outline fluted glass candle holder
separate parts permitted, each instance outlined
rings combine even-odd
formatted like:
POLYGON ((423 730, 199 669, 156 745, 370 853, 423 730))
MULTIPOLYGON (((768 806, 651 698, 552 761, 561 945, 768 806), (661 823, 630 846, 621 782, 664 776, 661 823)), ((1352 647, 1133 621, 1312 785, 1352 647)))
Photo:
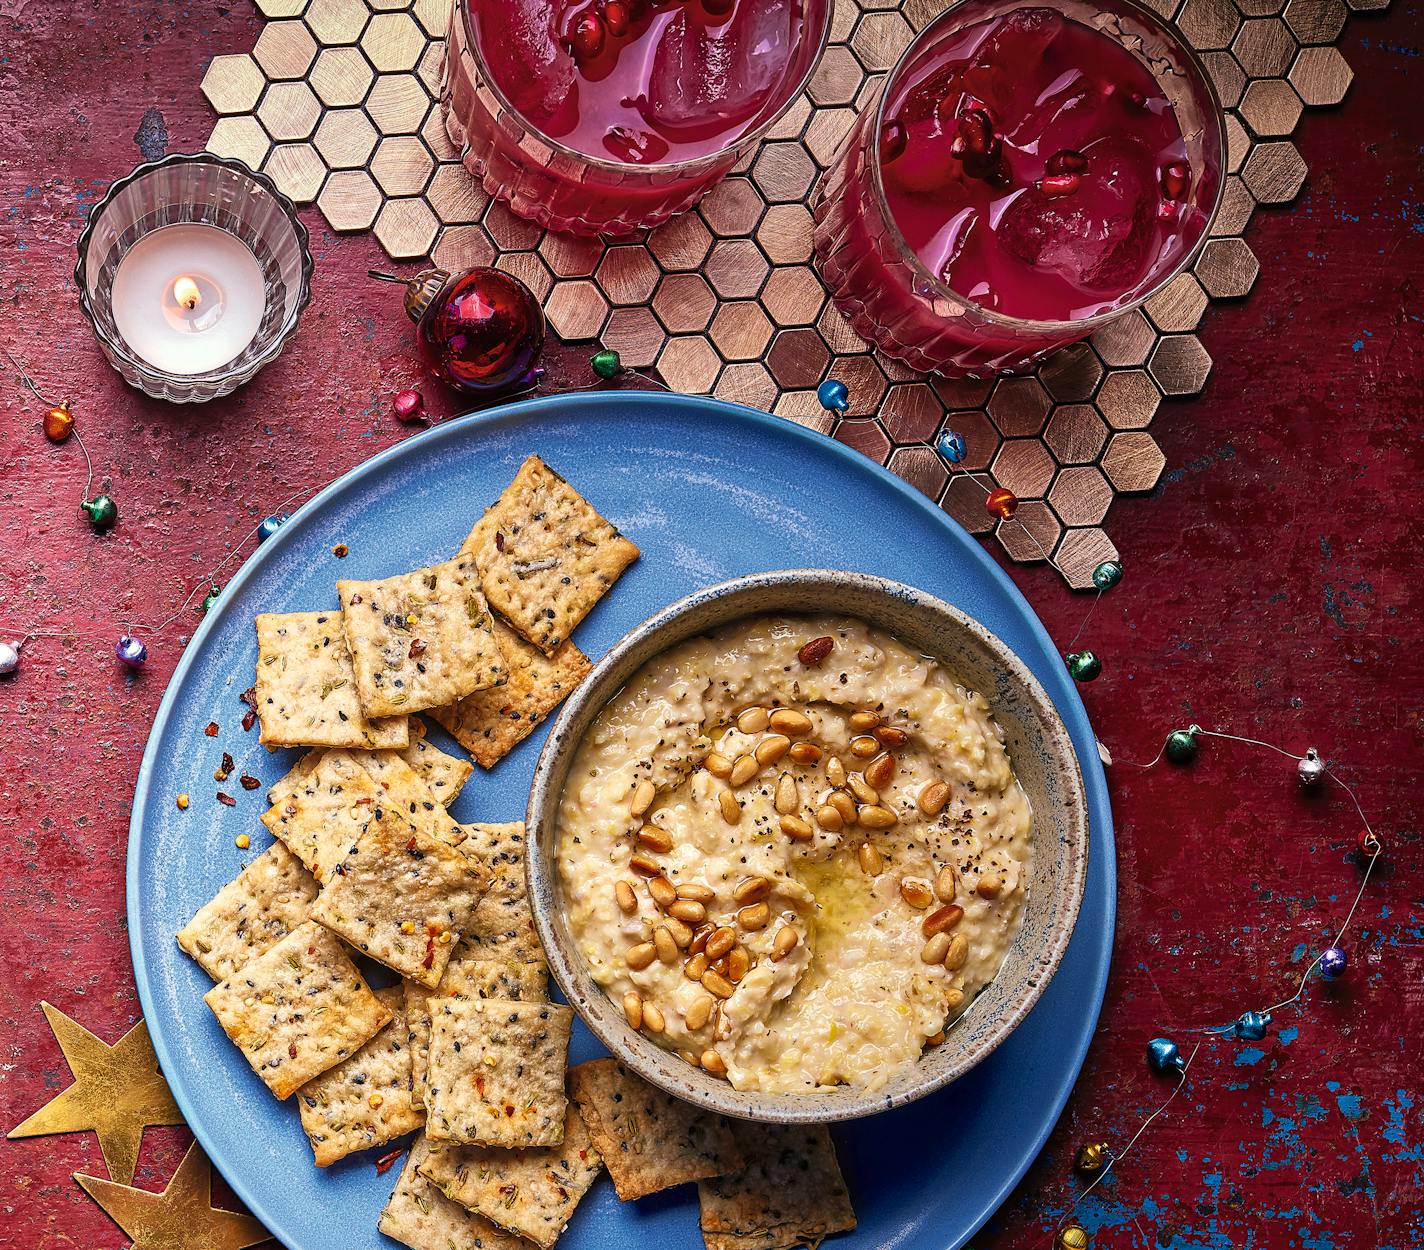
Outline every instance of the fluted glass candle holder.
POLYGON ((204 402, 234 391, 280 354, 309 301, 312 264, 307 232, 290 201, 269 178, 237 160, 204 154, 176 154, 142 166, 115 182, 92 210, 79 240, 75 277, 82 309, 110 363, 129 384, 153 397, 180 403, 204 402))

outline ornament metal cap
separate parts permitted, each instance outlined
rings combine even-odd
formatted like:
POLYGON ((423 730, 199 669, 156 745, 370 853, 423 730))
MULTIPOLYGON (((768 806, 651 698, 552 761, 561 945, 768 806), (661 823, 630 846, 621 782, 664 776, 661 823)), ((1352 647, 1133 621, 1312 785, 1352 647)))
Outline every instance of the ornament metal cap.
POLYGON ((451 272, 438 268, 429 268, 407 279, 382 271, 368 269, 368 275, 378 280, 405 285, 404 307, 411 322, 418 322, 427 309, 439 294, 451 277, 451 272))

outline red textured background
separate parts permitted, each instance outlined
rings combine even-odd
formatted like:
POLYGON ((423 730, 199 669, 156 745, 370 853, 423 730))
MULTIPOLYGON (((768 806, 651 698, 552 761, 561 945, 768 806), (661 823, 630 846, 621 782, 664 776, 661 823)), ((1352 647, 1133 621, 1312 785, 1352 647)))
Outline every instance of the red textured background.
MULTIPOLYGON (((1108 522, 1128 572, 1084 633, 1107 667, 1085 696, 1101 737, 1121 760, 1150 758, 1166 729, 1193 719, 1301 748, 1316 744, 1354 784, 1390 848, 1361 916, 1350 975, 1256 1049, 1221 1044, 1198 1059, 1188 1092, 1084 1217, 1098 1246, 1201 1250, 1415 1250, 1424 1244, 1424 975, 1424 870, 1418 857, 1424 676, 1421 642, 1421 281, 1424 277, 1420 7, 1398 0, 1390 14, 1352 18, 1342 46, 1358 78, 1342 110, 1310 113, 1296 135, 1312 174, 1291 211, 1258 211, 1249 235, 1263 272, 1249 300, 1210 313, 1202 336, 1217 364, 1203 396, 1165 407, 1155 426, 1169 469, 1155 496, 1118 501, 1108 522)), ((250 48, 260 20, 250 4, 0 2, 0 337, 55 394, 71 394, 88 447, 123 511, 117 531, 96 539, 75 507, 83 483, 79 448, 45 443, 36 403, 6 385, 0 400, 0 626, 5 634, 63 625, 75 635, 30 644, 18 675, 0 684, 0 1128, 16 1124, 70 1080, 37 1004, 45 997, 112 1042, 137 1018, 121 884, 130 795, 151 717, 195 615, 155 641, 147 671, 127 678, 109 650, 121 620, 175 607, 195 577, 288 494, 315 488, 403 435, 387 411, 393 391, 420 382, 409 326, 391 292, 361 277, 381 256, 369 237, 337 238, 308 210, 316 263, 314 302, 290 351, 238 397, 194 410, 145 402, 108 370, 75 306, 72 245, 88 206, 149 147, 200 148, 212 121, 197 85, 210 55, 250 48)), ((1192 770, 1112 771, 1122 879, 1114 976, 1087 1068, 1048 1149, 976 1248, 1043 1247, 1078 1185, 1069 1168, 1078 1142, 1099 1135, 1120 1143, 1163 1091, 1140 1060, 1149 1035, 1286 996, 1298 944, 1316 944, 1359 881, 1350 848, 1358 823, 1340 791, 1301 795, 1289 763, 1268 754, 1208 745, 1192 770)), ((0 1246, 110 1250, 127 1242, 68 1177, 104 1169, 92 1134, 0 1143, 0 1246)), ((1044 567, 1012 570, 1055 636, 1066 644, 1089 605, 1044 567)), ((150 1130, 136 1183, 161 1187, 187 1140, 182 1130, 150 1130)), ((550 349, 554 387, 587 381, 586 348, 550 349)))

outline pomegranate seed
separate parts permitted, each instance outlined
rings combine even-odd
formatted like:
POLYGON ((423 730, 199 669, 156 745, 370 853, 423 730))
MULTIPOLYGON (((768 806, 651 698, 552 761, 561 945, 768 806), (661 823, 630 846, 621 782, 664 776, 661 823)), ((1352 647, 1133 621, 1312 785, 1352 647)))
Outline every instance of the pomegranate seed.
POLYGON ((1175 161, 1164 166, 1160 172, 1160 182, 1162 193, 1167 199, 1175 201, 1183 198, 1190 181, 1190 168, 1185 162, 1175 161))
POLYGON ((1043 195, 1050 199, 1055 199, 1073 194, 1079 189, 1081 182, 1080 176, 1075 173, 1048 174, 1040 180, 1038 185, 1043 195))
POLYGON ((880 139, 880 156, 883 163, 894 162, 907 148, 907 132, 905 126, 897 120, 891 120, 882 127, 880 139))
POLYGON ((575 20, 569 40, 575 57, 580 60, 590 60, 596 58, 602 51, 605 43, 606 33, 604 22, 595 12, 585 12, 575 20))
POLYGON ((621 0, 607 0, 603 7, 602 18, 608 34, 616 38, 626 34, 631 23, 631 16, 627 5, 621 0))
POLYGON ((1063 149, 1051 156, 1046 163, 1046 170, 1047 174, 1084 173, 1088 167, 1088 160, 1081 152, 1070 149, 1063 149))
POLYGON ((992 128, 988 115, 982 109, 972 108, 958 121, 958 132, 970 152, 977 154, 984 154, 988 152, 993 135, 992 128))

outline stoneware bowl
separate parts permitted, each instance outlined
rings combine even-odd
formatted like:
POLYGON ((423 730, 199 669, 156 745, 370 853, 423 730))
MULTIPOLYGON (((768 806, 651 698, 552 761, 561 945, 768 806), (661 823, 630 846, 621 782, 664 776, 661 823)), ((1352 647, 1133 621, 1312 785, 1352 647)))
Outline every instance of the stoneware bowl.
POLYGON ((740 578, 704 589, 662 610, 617 643, 563 706, 537 763, 528 807, 528 882, 535 923, 555 979, 570 1003, 610 1052, 641 1076, 674 1095, 722 1114, 766 1122, 824 1122, 853 1119, 906 1104, 954 1081, 989 1055, 1031 1010, 1060 962, 1074 928, 1085 883, 1090 834, 1082 778, 1068 733, 1040 684, 1002 641, 948 603, 904 584, 850 572, 811 569, 777 571, 740 578), (601 710, 647 660, 684 640, 750 616, 790 612, 857 616, 943 662, 964 684, 984 694, 1002 731, 1017 775, 1033 806, 1033 856, 1022 927, 995 980, 977 997, 939 1045, 874 1093, 844 1085, 808 1095, 743 1092, 694 1067, 629 1027, 620 1008, 592 978, 571 937, 556 861, 560 796, 580 741, 601 710))

